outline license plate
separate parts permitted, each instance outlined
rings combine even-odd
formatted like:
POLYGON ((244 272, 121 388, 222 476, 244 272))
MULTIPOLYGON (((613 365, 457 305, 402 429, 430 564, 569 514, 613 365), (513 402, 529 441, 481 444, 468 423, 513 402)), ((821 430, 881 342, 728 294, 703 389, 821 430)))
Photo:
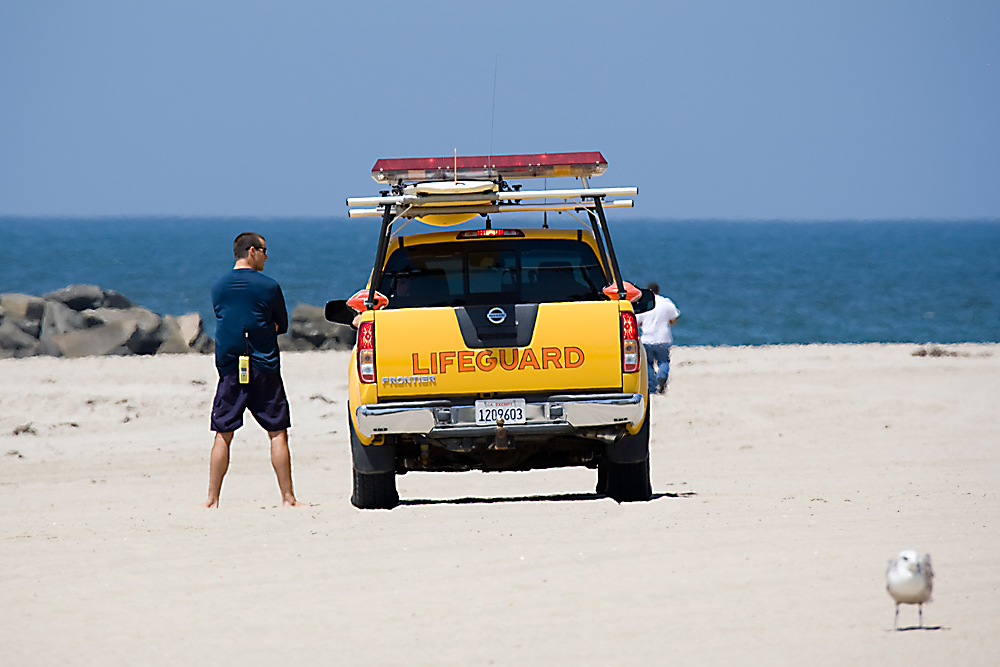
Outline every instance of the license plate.
POLYGON ((496 425, 498 419, 503 419, 505 425, 512 424, 526 424, 525 407, 525 399, 517 398, 507 399, 476 400, 475 404, 477 425, 496 425))

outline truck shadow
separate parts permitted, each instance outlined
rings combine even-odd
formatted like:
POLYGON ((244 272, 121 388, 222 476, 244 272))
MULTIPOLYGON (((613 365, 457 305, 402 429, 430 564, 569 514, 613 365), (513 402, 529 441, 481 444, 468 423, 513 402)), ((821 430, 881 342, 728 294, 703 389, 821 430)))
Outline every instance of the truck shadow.
MULTIPOLYGON (((487 498, 479 497, 470 497, 451 499, 400 499, 399 506, 413 505, 411 506, 434 505, 490 504, 505 503, 587 501, 610 499, 606 495, 593 493, 585 494, 561 494, 532 496, 487 498)), ((654 493, 649 500, 654 501, 664 498, 683 498, 698 495, 692 491, 685 493, 654 493)))

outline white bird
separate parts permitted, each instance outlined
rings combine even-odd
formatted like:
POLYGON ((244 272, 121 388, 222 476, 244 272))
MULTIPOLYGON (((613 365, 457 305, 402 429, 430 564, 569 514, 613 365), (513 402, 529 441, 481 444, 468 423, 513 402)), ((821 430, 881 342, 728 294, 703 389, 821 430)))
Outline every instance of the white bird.
POLYGON ((894 629, 897 629, 899 609, 899 604, 919 604, 919 611, 920 627, 922 627, 922 605, 930 599, 933 588, 933 571, 929 554, 925 554, 921 557, 912 548, 900 552, 896 558, 889 560, 888 568, 886 574, 886 589, 896 602, 894 629))

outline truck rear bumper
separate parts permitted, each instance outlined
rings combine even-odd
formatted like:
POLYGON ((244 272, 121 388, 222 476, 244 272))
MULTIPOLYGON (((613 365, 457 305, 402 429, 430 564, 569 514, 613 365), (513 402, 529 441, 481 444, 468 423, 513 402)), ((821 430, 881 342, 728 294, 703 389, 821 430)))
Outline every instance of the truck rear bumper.
MULTIPOLYGON (((512 434, 556 435, 573 433, 576 429, 606 426, 633 425, 640 423, 645 415, 645 400, 642 394, 620 393, 553 395, 545 402, 528 402, 525 406, 526 424, 506 424, 506 429, 512 434)), ((382 403, 359 406, 356 411, 358 430, 367 437, 390 434, 421 434, 433 437, 472 437, 495 434, 497 425, 480 426, 476 424, 474 405, 456 405, 447 399, 431 401, 382 403)))

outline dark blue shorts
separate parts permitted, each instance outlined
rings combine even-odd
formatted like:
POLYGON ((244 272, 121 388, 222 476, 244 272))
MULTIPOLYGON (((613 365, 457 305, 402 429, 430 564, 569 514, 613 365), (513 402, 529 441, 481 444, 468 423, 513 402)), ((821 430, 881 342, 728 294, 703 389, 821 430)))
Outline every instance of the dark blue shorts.
POLYGON ((261 427, 268 431, 279 431, 291 427, 289 406, 280 373, 267 373, 251 367, 249 384, 241 385, 238 381, 238 370, 220 377, 213 405, 211 420, 211 429, 217 432, 228 433, 239 429, 243 424, 243 413, 247 408, 261 427))

